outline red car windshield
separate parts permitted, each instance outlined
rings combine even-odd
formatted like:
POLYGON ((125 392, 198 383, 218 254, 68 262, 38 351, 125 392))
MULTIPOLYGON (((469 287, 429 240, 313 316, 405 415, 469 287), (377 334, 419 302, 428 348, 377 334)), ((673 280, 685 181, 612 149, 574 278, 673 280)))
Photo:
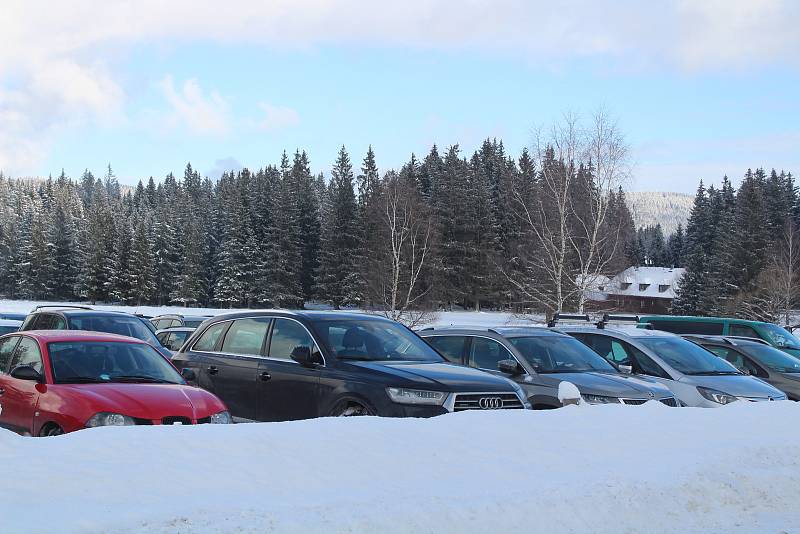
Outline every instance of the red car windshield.
POLYGON ((183 384, 185 382, 175 369, 152 347, 145 344, 123 342, 78 341, 74 342, 52 342, 47 345, 55 384, 73 383, 138 382, 183 384))

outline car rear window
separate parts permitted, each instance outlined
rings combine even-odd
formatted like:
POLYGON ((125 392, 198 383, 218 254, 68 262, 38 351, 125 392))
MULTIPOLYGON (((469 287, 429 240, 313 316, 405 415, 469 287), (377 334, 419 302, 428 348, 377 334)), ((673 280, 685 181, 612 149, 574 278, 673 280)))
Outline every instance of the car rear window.
POLYGON ((121 315, 117 316, 108 316, 88 315, 86 316, 75 316, 69 318, 71 329, 110 333, 136 338, 151 344, 159 344, 155 335, 144 323, 139 317, 121 315))

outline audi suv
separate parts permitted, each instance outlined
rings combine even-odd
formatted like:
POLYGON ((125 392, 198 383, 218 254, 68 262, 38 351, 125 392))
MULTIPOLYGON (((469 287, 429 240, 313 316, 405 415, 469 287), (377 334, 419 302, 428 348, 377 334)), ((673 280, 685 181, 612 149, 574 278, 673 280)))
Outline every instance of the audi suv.
POLYGON ((203 323, 171 359, 178 368, 194 370, 198 385, 216 394, 227 404, 235 421, 278 421, 330 416, 366 415, 427 417, 470 409, 517 409, 529 407, 524 393, 513 381, 474 369, 450 364, 413 332, 399 323, 375 315, 329 311, 266 311, 229 312, 203 323))

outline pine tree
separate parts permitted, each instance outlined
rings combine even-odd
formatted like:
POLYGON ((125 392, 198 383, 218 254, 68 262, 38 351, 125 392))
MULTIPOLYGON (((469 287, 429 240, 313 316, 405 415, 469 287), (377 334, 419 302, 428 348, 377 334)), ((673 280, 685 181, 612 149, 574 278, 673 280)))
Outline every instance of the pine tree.
POLYGON ((363 283, 353 253, 358 251, 359 244, 358 211, 354 189, 352 166, 346 149, 342 146, 332 171, 332 177, 327 196, 326 217, 323 233, 321 264, 319 279, 320 294, 337 308, 344 305, 359 305, 363 299, 363 283))

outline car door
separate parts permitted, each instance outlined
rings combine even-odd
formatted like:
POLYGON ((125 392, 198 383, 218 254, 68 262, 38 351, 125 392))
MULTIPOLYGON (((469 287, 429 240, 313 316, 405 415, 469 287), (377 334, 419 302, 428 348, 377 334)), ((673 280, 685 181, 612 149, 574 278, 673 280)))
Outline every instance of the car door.
POLYGON ((8 375, 2 375, 2 388, 3 424, 8 428, 20 433, 30 433, 33 426, 34 418, 39 395, 38 383, 34 381, 17 379, 10 376, 14 369, 21 366, 31 366, 44 376, 44 371, 40 349, 37 341, 29 337, 21 336, 11 359, 11 363, 8 368, 8 375))
POLYGON ((5 408, 5 401, 4 397, 6 389, 11 387, 9 383, 11 379, 8 374, 11 361, 15 350, 21 336, 10 336, 0 340, 0 427, 8 429, 12 429, 10 424, 6 419, 11 415, 5 408))
POLYGON ((319 416, 319 382, 324 363, 321 353, 315 341, 307 329, 298 321, 286 318, 274 318, 269 340, 267 358, 260 362, 258 386, 259 410, 258 419, 262 421, 280 421, 312 418, 319 416), (301 365, 292 359, 292 352, 305 349, 309 351, 316 365, 312 366, 301 365))
POLYGON ((213 390, 226 404, 229 408, 231 415, 239 421, 251 421, 256 420, 258 409, 257 377, 259 368, 259 363, 263 358, 265 344, 271 319, 264 317, 235 319, 223 334, 219 351, 205 354, 207 373, 213 386, 213 390))
POLYGON ((422 338, 442 356, 448 361, 455 364, 463 364, 467 337, 460 335, 435 335, 422 338))

